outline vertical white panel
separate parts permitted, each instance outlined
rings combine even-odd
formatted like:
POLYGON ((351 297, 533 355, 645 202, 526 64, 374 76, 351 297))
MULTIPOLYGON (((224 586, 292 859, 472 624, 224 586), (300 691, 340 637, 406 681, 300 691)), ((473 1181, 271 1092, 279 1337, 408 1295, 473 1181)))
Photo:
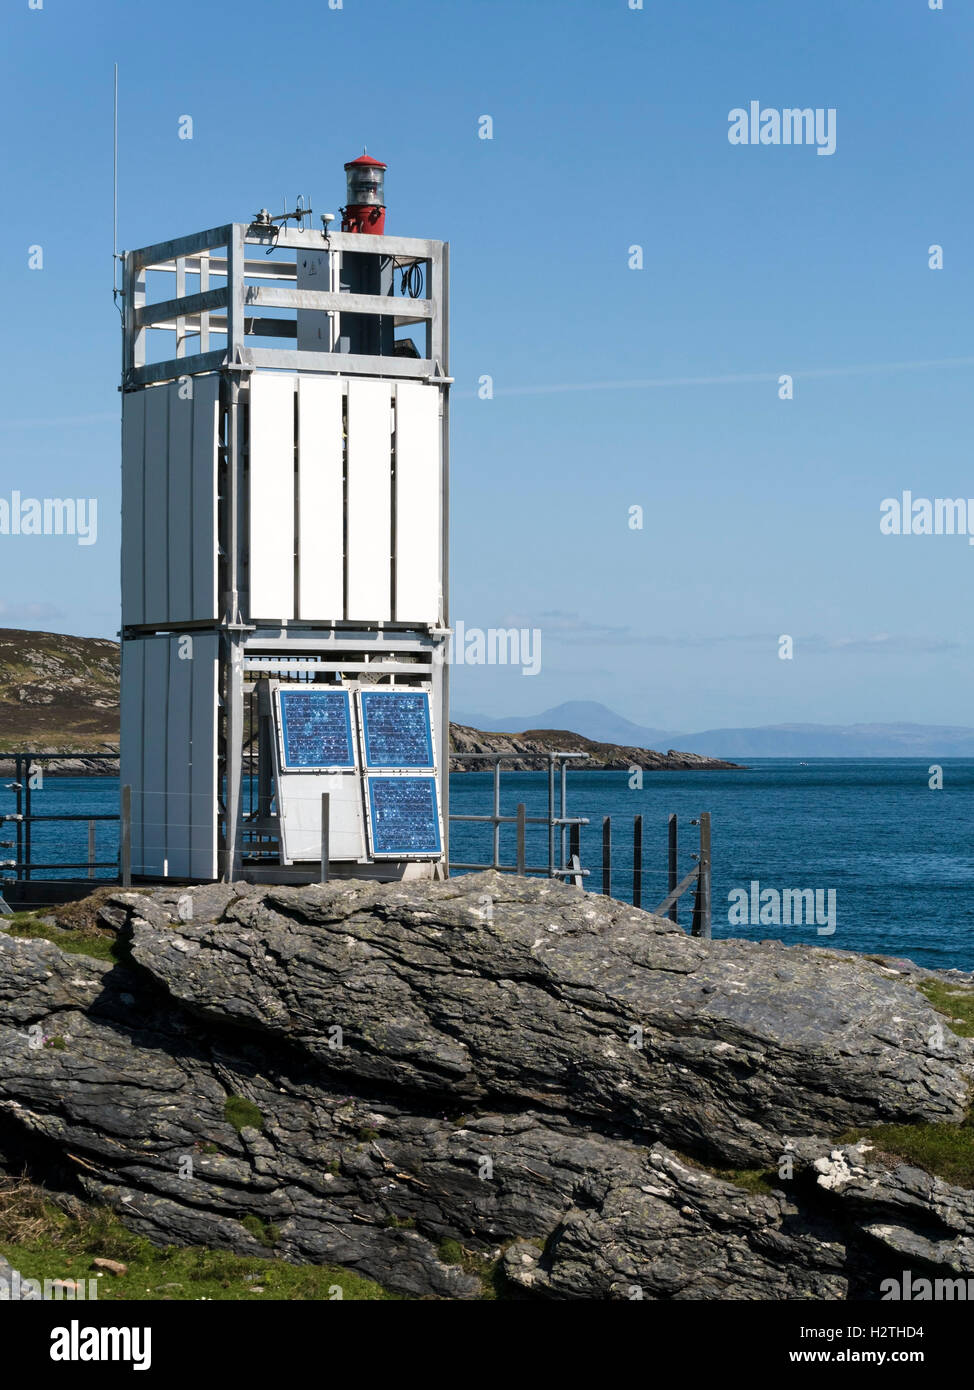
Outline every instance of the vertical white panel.
POLYGON ((251 619, 289 619, 294 617, 294 413, 295 377, 256 371, 250 381, 249 502, 249 615, 251 619))
POLYGON ((192 617, 198 620, 219 618, 217 586, 218 544, 217 469, 219 434, 219 377, 212 375, 194 379, 194 394, 192 514, 193 527, 192 586, 193 594, 192 617))
MULTIPOLYGON (((297 350, 302 351, 333 351, 335 337, 335 323, 338 317, 325 311, 298 309, 297 314, 297 350)), ((329 251, 299 249, 296 256, 296 289, 326 292, 336 287, 333 260, 329 251)))
POLYGON ((169 876, 190 877, 190 838, 192 811, 190 794, 191 770, 191 705, 196 638, 190 648, 184 638, 174 637, 161 644, 168 648, 169 663, 166 742, 167 764, 166 793, 166 856, 169 876), (180 650, 191 655, 180 657, 180 650))
POLYGON ((192 809, 190 845, 190 876, 197 879, 212 879, 217 877, 217 836, 216 791, 218 668, 219 637, 213 634, 201 634, 194 637, 194 659, 192 665, 192 735, 190 789, 192 809))
POLYGON ((145 390, 146 424, 144 510, 145 623, 165 623, 168 619, 168 549, 167 526, 168 494, 167 472, 168 454, 168 389, 162 385, 145 390))
POLYGON ((158 876, 163 875, 166 852, 167 820, 166 816, 167 722, 169 638, 149 638, 145 644, 145 683, 143 732, 143 874, 158 876))
POLYGON ((168 399, 168 604, 169 620, 176 623, 189 621, 192 617, 192 591, 193 504, 192 485, 193 447, 192 439, 193 413, 193 399, 181 399, 178 384, 172 384, 166 388, 168 399))
POLYGON ((361 860, 366 856, 361 784, 358 776, 341 774, 281 774, 278 779, 284 852, 287 862, 321 860, 321 795, 329 794, 329 860, 333 862, 361 860))
POLYGON ((396 595, 395 620, 436 624, 441 609, 440 456, 439 388, 415 383, 398 383, 396 390, 396 595))
POLYGON ((389 382, 350 380, 348 387, 347 493, 347 556, 348 620, 373 622, 391 619, 391 387, 389 382))
POLYGON ((299 590, 297 616, 306 620, 343 619, 344 547, 343 445, 342 388, 340 381, 305 376, 299 380, 298 479, 298 524, 299 590))
POLYGON ((141 640, 124 640, 121 647, 121 721, 120 786, 130 785, 131 789, 131 864, 134 872, 141 873, 143 854, 143 771, 144 721, 143 699, 144 689, 144 651, 146 643, 141 640))
POLYGON ((124 393, 122 399, 122 548, 121 571, 122 597, 122 622, 126 625, 142 624, 144 617, 144 464, 146 391, 124 393))

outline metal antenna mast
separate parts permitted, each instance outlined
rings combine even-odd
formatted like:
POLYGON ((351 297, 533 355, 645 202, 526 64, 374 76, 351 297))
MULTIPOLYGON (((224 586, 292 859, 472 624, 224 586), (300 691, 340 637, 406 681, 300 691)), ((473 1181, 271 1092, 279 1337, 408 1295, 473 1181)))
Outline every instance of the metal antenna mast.
POLYGON ((121 314, 121 309, 118 305, 119 294, 118 283, 118 263, 119 259, 118 250, 118 66, 117 61, 114 65, 114 102, 113 125, 113 299, 121 314))

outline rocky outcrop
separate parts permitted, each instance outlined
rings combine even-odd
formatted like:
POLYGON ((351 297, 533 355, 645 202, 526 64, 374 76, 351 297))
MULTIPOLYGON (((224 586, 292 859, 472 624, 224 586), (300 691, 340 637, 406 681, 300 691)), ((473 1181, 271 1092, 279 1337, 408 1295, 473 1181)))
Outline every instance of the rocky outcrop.
MULTIPOLYGON (((453 723, 451 727, 451 747, 453 754, 505 754, 504 769, 511 771, 548 770, 550 752, 582 752, 587 757, 571 764, 574 770, 630 770, 636 766, 645 772, 736 769, 742 765, 692 753, 679 752, 672 749, 665 753, 650 749, 597 742, 566 730, 532 730, 515 734, 483 731, 453 723)), ((454 756, 451 760, 451 771, 489 770, 493 764, 487 759, 470 759, 454 756)))
POLYGON ((846 1128, 965 1120, 974 1076, 974 1044, 948 1031, 906 971, 821 948, 690 939, 669 921, 556 883, 485 874, 433 884, 340 883, 302 888, 213 887, 110 896, 100 911, 126 945, 122 964, 67 955, 50 942, 0 937, 0 1149, 9 1164, 72 1172, 83 1188, 154 1239, 262 1252, 265 1240, 288 1259, 345 1264, 411 1296, 479 1297, 478 1263, 501 1255, 509 1283, 524 1295, 552 1298, 877 1298, 880 1280, 905 1266, 974 1275, 974 1193, 837 1141, 846 1128), (444 1241, 467 1252, 461 1264, 444 1262, 444 1241))

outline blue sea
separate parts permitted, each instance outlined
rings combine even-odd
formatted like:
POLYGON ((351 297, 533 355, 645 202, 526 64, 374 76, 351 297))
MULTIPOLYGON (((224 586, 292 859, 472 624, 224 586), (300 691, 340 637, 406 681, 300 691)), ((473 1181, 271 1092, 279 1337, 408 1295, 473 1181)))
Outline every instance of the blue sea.
MULTIPOLYGON (((942 760, 943 789, 929 788, 931 759, 809 760, 761 759, 742 771, 645 773, 641 790, 630 789, 626 772, 568 772, 568 813, 590 819, 581 836, 582 862, 590 871, 589 890, 601 891, 602 817, 611 816, 613 848, 612 893, 631 902, 633 816, 643 815, 643 907, 652 908, 666 896, 667 815, 675 811, 680 816, 680 876, 692 867, 697 831, 689 822, 703 810, 712 814, 713 935, 740 936, 906 956, 928 967, 974 969, 974 759, 942 760), (815 925, 731 925, 728 919, 730 891, 749 888, 753 880, 765 888, 835 892, 835 934, 820 935, 815 925)), ((32 807, 37 814, 117 812, 119 798, 116 778, 47 778, 32 807)), ((53 822, 34 825, 34 861, 87 860, 87 826, 53 822)), ((503 772, 501 813, 514 816, 518 802, 525 801, 528 816, 547 813, 547 774, 503 772)), ((492 773, 470 772, 451 777, 451 812, 471 814, 489 813, 492 805, 492 773)), ((455 822, 451 829, 451 860, 487 862, 491 855, 491 828, 455 822)), ((96 858, 107 861, 117 856, 118 824, 101 822, 97 825, 96 858)), ((547 829, 529 826, 526 846, 529 866, 547 864, 547 829)), ((515 831, 512 825, 501 829, 501 862, 515 863, 515 831)), ((692 892, 681 899, 680 921, 689 926, 692 892)), ((0 812, 13 811, 13 795, 0 786, 0 812)), ((7 821, 0 835, 13 840, 13 826, 7 821)), ((14 858, 12 849, 0 849, 0 859, 14 858)))

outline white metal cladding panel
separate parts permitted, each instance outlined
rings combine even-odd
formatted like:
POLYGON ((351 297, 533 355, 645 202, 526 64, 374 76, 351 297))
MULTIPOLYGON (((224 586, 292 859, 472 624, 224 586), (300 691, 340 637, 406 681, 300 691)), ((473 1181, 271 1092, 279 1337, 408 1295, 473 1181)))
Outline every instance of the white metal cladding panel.
POLYGON ((249 613, 250 619, 290 619, 294 617, 294 415, 295 377, 259 372, 252 374, 250 387, 249 492, 249 613))
POLYGON ((391 388, 390 382, 351 380, 348 385, 347 464, 347 560, 348 620, 369 622, 391 620, 391 388))
POLYGON ((124 625, 142 624, 144 613, 144 464, 146 391, 123 393, 122 404, 122 556, 121 561, 122 621, 124 625))
POLYGON ((299 588, 297 616, 305 620, 339 620, 343 619, 344 545, 343 444, 342 389, 340 381, 305 376, 299 380, 298 466, 298 524, 299 588))
POLYGON ((190 848, 192 815, 191 788, 191 721, 193 682, 194 648, 188 646, 185 638, 175 637, 162 642, 168 649, 168 700, 166 712, 166 852, 164 856, 170 876, 190 877, 190 848), (180 650, 191 655, 180 657, 180 650))
POLYGON ((143 832, 142 801, 144 726, 143 697, 144 693, 144 651, 146 643, 140 640, 127 640, 122 642, 121 653, 122 682, 120 766, 120 786, 131 786, 131 861, 133 869, 138 872, 143 859, 143 832))
POLYGON ((217 476, 219 434, 219 378, 214 375, 194 379, 193 422, 192 542, 192 617, 198 621, 219 617, 217 585, 218 543, 217 476))
POLYGON ((193 491, 192 486, 193 451, 193 399, 181 399, 179 386, 171 385, 165 388, 168 399, 168 619, 173 622, 188 621, 192 616, 193 491))
POLYGON ((146 390, 145 413, 144 549, 145 579, 145 605, 144 620, 147 624, 164 623, 168 620, 168 547, 167 532, 168 488, 168 387, 160 386, 146 390))
POLYGON ((359 861, 365 858, 365 842, 360 778, 354 774, 280 774, 278 781, 280 789, 282 828, 286 858, 290 861, 321 860, 321 795, 329 793, 329 861, 359 861))
POLYGON ((193 636, 191 747, 190 787, 192 810, 190 842, 190 876, 197 879, 217 878, 216 758, 219 637, 213 633, 193 636))
POLYGON ((133 871, 158 876, 163 874, 166 855, 167 820, 166 807, 167 741, 166 737, 170 640, 166 638, 149 638, 145 644, 142 813, 143 817, 143 852, 141 865, 138 869, 133 855, 133 871))
POLYGON ((436 387, 412 383, 401 383, 396 386, 396 621, 436 623, 440 616, 442 541, 440 527, 441 488, 440 389, 436 387))

